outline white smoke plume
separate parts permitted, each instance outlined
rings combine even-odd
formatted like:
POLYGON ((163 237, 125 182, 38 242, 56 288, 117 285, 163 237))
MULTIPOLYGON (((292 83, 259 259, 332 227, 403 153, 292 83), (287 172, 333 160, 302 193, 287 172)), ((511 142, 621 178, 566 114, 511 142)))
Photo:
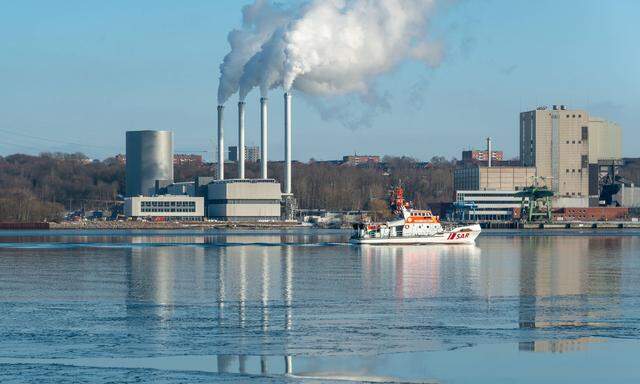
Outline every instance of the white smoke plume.
POLYGON ((221 66, 219 102, 224 103, 233 93, 238 92, 242 101, 254 87, 259 87, 264 97, 269 89, 280 87, 287 91, 293 88, 310 95, 332 96, 353 93, 367 95, 376 77, 391 70, 406 60, 419 60, 430 66, 437 66, 442 56, 440 45, 430 40, 427 34, 428 23, 434 12, 437 0, 312 0, 286 7, 263 0, 257 0, 254 4, 243 8, 243 28, 229 33, 230 50, 221 66))
POLYGON ((240 80, 245 70, 245 66, 252 57, 261 51, 263 45, 273 38, 274 33, 291 19, 290 11, 270 3, 266 0, 257 0, 251 5, 245 6, 242 11, 243 17, 242 29, 235 29, 228 34, 228 39, 231 49, 224 59, 220 67, 221 74, 218 91, 218 104, 224 104, 232 94, 236 93, 239 89, 240 80))

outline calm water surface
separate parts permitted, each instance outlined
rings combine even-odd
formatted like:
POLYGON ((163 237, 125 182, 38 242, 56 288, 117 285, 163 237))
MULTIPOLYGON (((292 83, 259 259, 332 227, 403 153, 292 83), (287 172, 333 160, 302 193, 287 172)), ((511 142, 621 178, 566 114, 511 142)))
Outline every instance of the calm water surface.
POLYGON ((483 233, 476 246, 349 246, 347 232, 300 231, 296 232, 72 232, 0 232, 0 382, 238 382, 311 382, 372 381, 465 383, 470 382, 640 382, 640 233, 483 233))

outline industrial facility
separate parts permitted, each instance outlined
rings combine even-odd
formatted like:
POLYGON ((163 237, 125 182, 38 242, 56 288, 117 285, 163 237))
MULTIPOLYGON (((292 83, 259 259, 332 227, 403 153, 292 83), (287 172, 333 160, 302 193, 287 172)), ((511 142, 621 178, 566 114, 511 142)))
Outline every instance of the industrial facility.
POLYGON ((620 177, 618 171, 622 164, 621 155, 621 128, 616 124, 604 119, 591 116, 586 110, 570 109, 563 105, 554 105, 550 107, 539 107, 534 110, 520 113, 519 121, 520 139, 520 160, 504 161, 502 152, 493 150, 492 141, 488 137, 486 150, 463 151, 463 160, 454 171, 454 188, 456 192, 453 216, 487 221, 500 220, 511 220, 519 216, 517 201, 522 201, 523 191, 533 188, 545 193, 545 201, 533 204, 534 197, 530 197, 531 209, 550 210, 546 212, 530 213, 529 217, 551 218, 553 209, 558 220, 571 217, 576 209, 585 217, 620 217, 620 211, 614 214, 602 213, 602 208, 613 207, 635 208, 640 206, 637 200, 640 195, 640 190, 631 183, 620 177), (596 207, 601 210, 591 212, 596 207))
POLYGON ((130 131, 126 133, 126 184, 125 215, 129 218, 155 220, 201 220, 206 219, 225 221, 268 221, 293 220, 296 208, 296 202, 292 193, 291 150, 291 93, 284 93, 284 135, 285 139, 284 186, 268 176, 268 98, 260 98, 260 126, 261 142, 259 154, 252 152, 250 161, 260 160, 260 179, 245 179, 245 162, 247 161, 245 141, 245 101, 238 102, 238 144, 235 148, 234 158, 237 163, 237 174, 235 178, 225 178, 224 139, 224 106, 218 106, 217 175, 209 177, 200 177, 192 181, 174 182, 173 175, 174 162, 172 136, 170 131, 130 131))

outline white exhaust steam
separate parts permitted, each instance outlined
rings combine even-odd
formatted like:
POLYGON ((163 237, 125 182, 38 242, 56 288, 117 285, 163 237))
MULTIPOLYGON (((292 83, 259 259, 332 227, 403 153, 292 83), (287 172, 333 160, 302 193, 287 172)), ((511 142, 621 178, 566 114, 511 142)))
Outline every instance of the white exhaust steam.
POLYGON ((263 0, 256 0, 254 4, 244 7, 242 28, 229 33, 228 39, 232 47, 220 67, 221 72, 218 95, 219 104, 223 104, 233 93, 238 92, 241 101, 255 87, 260 88, 262 96, 266 98, 268 89, 280 87, 286 92, 295 89, 307 94, 328 96, 352 93, 369 94, 372 80, 407 60, 419 60, 430 66, 438 65, 441 57, 440 45, 430 40, 426 32, 429 21, 435 10, 436 0, 313 0, 290 7, 286 7, 263 0))

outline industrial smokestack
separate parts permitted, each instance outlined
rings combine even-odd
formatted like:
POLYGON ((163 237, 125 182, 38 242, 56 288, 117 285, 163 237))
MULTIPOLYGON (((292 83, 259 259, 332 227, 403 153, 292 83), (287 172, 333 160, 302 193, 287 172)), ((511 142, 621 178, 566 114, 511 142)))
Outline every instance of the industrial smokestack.
POLYGON ((260 156, 261 160, 261 178, 265 180, 268 176, 267 172, 268 156, 268 100, 265 96, 260 99, 261 109, 261 152, 260 156))
POLYGON ((238 145, 237 149, 238 169, 238 179, 245 179, 245 141, 244 137, 245 125, 245 102, 241 101, 238 104, 238 121, 239 125, 238 130, 238 145))
POLYGON ((285 169, 284 175, 285 189, 284 194, 291 194, 291 94, 287 92, 284 95, 284 102, 285 124, 285 169))
POLYGON ((218 133, 217 131, 218 137, 218 180, 224 180, 224 143, 223 120, 223 116, 224 106, 220 104, 217 108, 218 116, 218 133))
POLYGON ((487 137, 486 142, 487 140, 487 147, 488 163, 488 167, 491 167, 492 165, 492 146, 491 137, 487 137))

